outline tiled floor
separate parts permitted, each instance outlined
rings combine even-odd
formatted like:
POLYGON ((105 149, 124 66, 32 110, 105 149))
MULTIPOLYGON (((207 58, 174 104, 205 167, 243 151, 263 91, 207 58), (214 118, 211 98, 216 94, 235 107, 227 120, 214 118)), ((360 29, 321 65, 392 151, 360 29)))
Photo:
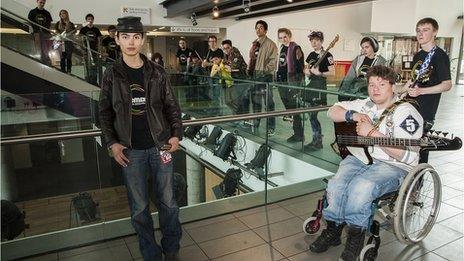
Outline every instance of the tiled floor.
MULTIPOLYGON (((343 246, 339 246, 321 254, 314 254, 308 251, 308 246, 318 235, 308 236, 302 232, 302 223, 313 210, 322 192, 312 194, 286 200, 263 207, 255 208, 182 225, 184 233, 181 243, 180 260, 254 260, 337 260, 343 246)), ((459 151, 431 153, 430 163, 436 168, 443 181, 443 197, 438 221, 427 238, 420 244, 409 246, 399 243, 391 231, 381 230, 382 242, 378 260, 463 260, 464 206, 464 149, 459 151)), ((106 242, 28 259, 26 260, 112 260, 142 260, 135 235, 106 242)), ((449 131, 464 138, 464 86, 455 86, 452 91, 443 95, 437 119, 436 129, 449 131)), ((158 230, 157 239, 161 238, 158 230)))

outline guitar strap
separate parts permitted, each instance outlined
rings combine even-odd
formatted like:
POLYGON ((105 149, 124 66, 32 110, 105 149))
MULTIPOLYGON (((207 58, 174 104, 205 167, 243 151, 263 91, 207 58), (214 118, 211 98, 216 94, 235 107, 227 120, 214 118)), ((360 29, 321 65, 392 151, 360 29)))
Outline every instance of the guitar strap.
MULTIPOLYGON (((386 109, 383 112, 380 117, 375 123, 373 127, 377 129, 380 125, 384 118, 392 114, 397 107, 402 104, 407 102, 408 103, 412 104, 414 106, 418 105, 416 104, 418 103, 414 100, 410 99, 400 99, 391 105, 386 109)), ((389 127, 388 125, 387 127, 389 127)))

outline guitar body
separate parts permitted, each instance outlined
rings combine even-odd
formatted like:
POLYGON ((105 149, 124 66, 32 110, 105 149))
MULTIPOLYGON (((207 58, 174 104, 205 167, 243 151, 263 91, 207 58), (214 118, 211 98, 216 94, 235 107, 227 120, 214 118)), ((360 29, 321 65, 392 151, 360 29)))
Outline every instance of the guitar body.
POLYGON ((338 135, 357 136, 356 129, 356 122, 351 123, 345 122, 335 122, 334 124, 336 141, 338 145, 338 148, 340 155, 344 160, 348 155, 352 155, 364 162, 366 164, 372 164, 373 160, 371 156, 368 151, 368 146, 364 145, 352 145, 348 146, 344 144, 341 144, 338 140, 338 135))

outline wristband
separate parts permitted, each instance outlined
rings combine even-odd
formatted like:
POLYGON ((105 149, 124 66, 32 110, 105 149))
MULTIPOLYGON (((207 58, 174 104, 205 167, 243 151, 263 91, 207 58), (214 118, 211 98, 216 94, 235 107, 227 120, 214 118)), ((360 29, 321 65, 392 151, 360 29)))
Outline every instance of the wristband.
POLYGON ((348 122, 353 122, 353 114, 356 112, 353 110, 347 110, 345 114, 345 121, 348 122))

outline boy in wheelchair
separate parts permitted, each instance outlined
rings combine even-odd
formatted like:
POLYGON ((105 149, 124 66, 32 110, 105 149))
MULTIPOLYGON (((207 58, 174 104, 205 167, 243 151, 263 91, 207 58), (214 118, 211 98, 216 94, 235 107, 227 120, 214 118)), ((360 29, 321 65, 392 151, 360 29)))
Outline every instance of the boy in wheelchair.
MULTIPOLYGON (((348 156, 342 161, 336 174, 329 182, 326 191, 327 205, 322 212, 327 224, 327 228, 323 230, 321 234, 308 248, 313 252, 318 253, 325 252, 329 247, 341 244, 341 236, 344 225, 348 228, 348 235, 346 244, 339 260, 356 260, 363 248, 365 235, 372 215, 372 202, 384 194, 395 191, 399 188, 403 179, 410 170, 418 164, 419 156, 419 147, 390 147, 378 145, 368 147, 368 152, 372 158, 372 164, 368 164, 361 153, 356 153, 355 149, 348 148, 353 155, 348 156)), ((382 137, 416 139, 421 138, 423 133, 423 119, 414 106, 407 102, 400 101, 393 91, 393 86, 396 76, 392 69, 379 65, 371 68, 367 74, 369 98, 350 101, 338 102, 328 110, 328 116, 335 122, 356 122, 356 131, 358 136, 382 137)))

